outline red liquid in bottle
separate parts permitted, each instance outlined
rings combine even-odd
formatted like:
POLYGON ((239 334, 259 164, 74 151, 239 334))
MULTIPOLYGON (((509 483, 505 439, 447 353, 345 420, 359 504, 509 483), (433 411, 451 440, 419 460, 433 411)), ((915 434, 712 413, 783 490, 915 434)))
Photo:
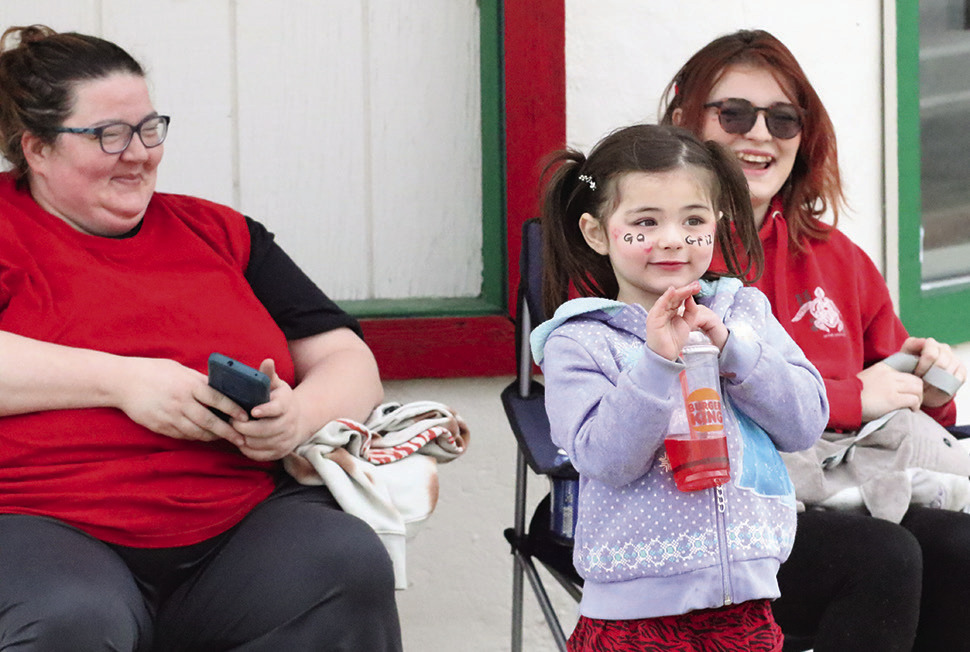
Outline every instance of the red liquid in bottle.
POLYGON ((680 491, 695 491, 721 485, 730 479, 729 463, 726 437, 721 433, 712 437, 693 437, 689 434, 680 435, 668 435, 664 442, 668 459, 671 465, 675 483, 680 491))

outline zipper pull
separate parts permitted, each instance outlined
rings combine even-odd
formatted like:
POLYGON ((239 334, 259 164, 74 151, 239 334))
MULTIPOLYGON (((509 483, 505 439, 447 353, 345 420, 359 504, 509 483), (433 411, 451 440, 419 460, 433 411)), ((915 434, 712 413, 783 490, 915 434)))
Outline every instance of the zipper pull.
POLYGON ((722 514, 726 512, 726 499, 722 485, 718 485, 715 489, 716 496, 717 508, 718 512, 722 514))

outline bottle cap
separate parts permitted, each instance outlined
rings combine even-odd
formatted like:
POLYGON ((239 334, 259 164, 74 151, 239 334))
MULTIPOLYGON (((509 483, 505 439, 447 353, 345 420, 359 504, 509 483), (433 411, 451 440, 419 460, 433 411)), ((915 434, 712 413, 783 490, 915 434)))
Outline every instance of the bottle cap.
POLYGON ((700 331, 690 331, 687 341, 682 350, 681 356, 702 353, 719 353, 718 349, 704 333, 700 331))

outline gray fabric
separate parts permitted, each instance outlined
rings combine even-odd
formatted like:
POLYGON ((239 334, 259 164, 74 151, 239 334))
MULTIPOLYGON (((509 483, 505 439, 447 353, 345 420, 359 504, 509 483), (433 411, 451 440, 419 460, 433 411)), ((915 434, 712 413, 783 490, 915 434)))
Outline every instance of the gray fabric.
POLYGON ((810 450, 782 454, 795 488, 797 500, 807 506, 836 506, 865 508, 873 516, 899 523, 911 503, 959 510, 966 506, 970 487, 970 457, 955 437, 925 413, 900 410, 889 414, 885 421, 869 431, 864 430, 859 433, 839 433, 828 431, 810 450), (852 489, 858 489, 859 504, 837 498, 854 495, 852 489))

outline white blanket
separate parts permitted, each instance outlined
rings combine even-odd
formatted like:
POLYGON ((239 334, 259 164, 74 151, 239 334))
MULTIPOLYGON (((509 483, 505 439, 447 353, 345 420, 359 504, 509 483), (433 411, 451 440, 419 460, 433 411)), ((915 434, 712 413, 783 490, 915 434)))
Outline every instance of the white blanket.
POLYGON ((287 471, 302 484, 327 486, 343 510, 364 520, 376 531, 390 554, 394 568, 396 589, 406 589, 405 541, 414 535, 436 506, 438 494, 437 462, 449 462, 464 453, 469 441, 469 431, 463 419, 444 405, 430 401, 419 401, 406 404, 387 403, 377 407, 364 424, 348 419, 338 419, 327 424, 283 461, 287 471))

